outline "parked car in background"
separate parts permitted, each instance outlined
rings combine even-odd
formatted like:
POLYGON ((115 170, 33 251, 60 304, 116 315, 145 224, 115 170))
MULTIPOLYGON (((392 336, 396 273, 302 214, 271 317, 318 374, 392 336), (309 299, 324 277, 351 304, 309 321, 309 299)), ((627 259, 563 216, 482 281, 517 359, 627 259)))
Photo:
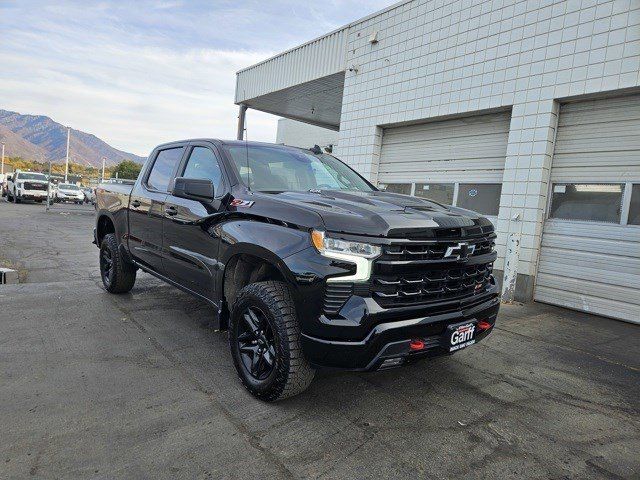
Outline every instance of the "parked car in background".
POLYGON ((19 203, 24 200, 32 200, 40 203, 47 199, 48 185, 48 179, 44 174, 36 172, 16 171, 7 181, 7 199, 15 203, 19 203))
POLYGON ((71 203, 82 204, 85 199, 85 195, 83 191, 78 186, 74 184, 64 183, 60 183, 57 187, 54 198, 54 201, 60 203, 71 203))
POLYGON ((319 151, 253 142, 196 140, 168 143, 156 148, 148 158, 135 185, 101 184, 97 189, 95 243, 100 247, 99 266, 104 287, 111 293, 127 293, 134 285, 138 268, 215 305, 214 327, 228 330, 232 360, 245 387, 258 398, 271 401, 298 394, 309 385, 317 367, 367 371, 387 369, 425 358, 452 354, 483 340, 493 329, 499 307, 499 291, 491 270, 496 259, 494 226, 488 219, 474 212, 407 195, 382 192, 338 159, 319 151))
POLYGON ((7 196, 6 195, 6 185, 7 177, 11 175, 9 174, 0 174, 0 195, 3 197, 7 196))
POLYGON ((82 190, 85 196, 84 202, 86 203, 90 203, 95 206, 95 192, 94 188, 88 187, 87 188, 83 188, 82 190))

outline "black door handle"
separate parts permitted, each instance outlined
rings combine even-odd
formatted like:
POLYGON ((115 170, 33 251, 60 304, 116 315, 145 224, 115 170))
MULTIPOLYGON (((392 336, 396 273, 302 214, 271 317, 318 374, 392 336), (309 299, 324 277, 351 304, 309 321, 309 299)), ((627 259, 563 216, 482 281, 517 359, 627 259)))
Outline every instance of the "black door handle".
POLYGON ((133 200, 131 204, 132 206, 132 207, 136 208, 140 207, 141 203, 139 200, 133 200))
POLYGON ((170 207, 166 207, 165 210, 166 215, 170 216, 174 216, 178 213, 175 207, 171 206, 170 207))

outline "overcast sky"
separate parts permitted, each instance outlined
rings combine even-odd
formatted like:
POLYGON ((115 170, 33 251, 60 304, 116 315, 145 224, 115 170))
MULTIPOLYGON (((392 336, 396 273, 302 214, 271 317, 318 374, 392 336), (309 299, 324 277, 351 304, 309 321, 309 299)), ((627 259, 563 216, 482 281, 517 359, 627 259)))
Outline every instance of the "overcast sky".
MULTIPOLYGON (((185 1, 159 0, 99 1, 80 0, 69 2, 60 1, 0 0, 0 108, 24 113, 46 115, 61 123, 96 135, 117 148, 145 156, 155 144, 175 139, 202 136, 235 138, 237 108, 233 103, 236 71, 387 6, 395 0, 313 0, 185 1)), ((247 122, 249 137, 254 140, 275 141, 276 117, 249 110, 247 122)))

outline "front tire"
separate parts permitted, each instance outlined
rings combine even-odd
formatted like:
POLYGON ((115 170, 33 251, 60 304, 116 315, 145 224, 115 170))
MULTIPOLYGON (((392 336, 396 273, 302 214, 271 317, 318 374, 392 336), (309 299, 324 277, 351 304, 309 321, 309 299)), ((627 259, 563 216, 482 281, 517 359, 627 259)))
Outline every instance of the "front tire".
POLYGON ((300 339, 300 330, 293 300, 288 288, 283 282, 267 281, 248 285, 239 292, 232 309, 229 330, 229 343, 235 367, 244 386, 254 396, 267 402, 279 400, 299 394, 307 388, 313 379, 315 372, 303 356, 300 339))
POLYGON ((114 234, 106 234, 102 241, 100 248, 100 272, 104 287, 108 292, 116 294, 129 292, 133 288, 136 278, 136 268, 122 257, 114 234))

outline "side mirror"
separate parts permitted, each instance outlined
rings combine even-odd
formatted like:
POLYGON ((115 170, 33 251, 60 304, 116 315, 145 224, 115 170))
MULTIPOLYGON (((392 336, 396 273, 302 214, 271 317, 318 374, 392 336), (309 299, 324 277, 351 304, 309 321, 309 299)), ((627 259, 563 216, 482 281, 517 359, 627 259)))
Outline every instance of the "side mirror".
POLYGON ((188 199, 206 201, 214 200, 214 187, 212 181, 208 179, 200 179, 179 177, 175 179, 173 191, 173 195, 177 197, 188 199))

